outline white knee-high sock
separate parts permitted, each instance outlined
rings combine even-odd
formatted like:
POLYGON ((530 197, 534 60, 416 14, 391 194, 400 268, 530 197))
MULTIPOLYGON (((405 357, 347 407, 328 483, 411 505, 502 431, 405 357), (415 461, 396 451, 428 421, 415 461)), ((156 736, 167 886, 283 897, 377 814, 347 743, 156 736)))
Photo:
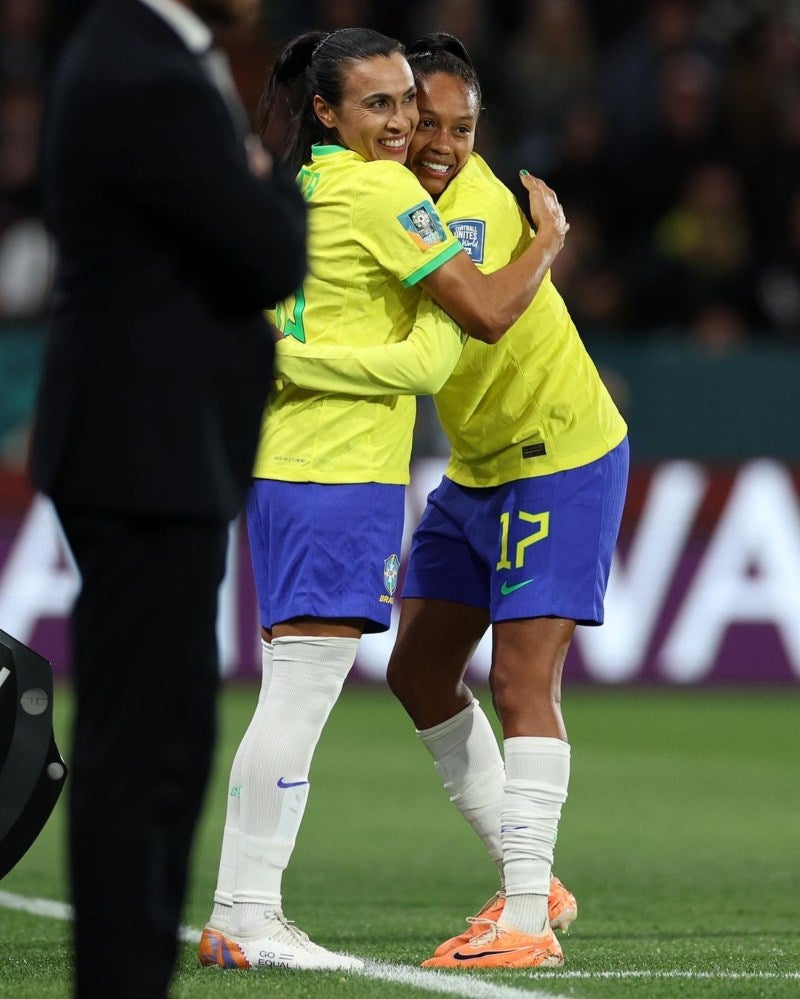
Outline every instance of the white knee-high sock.
POLYGON ((468 706, 449 719, 425 730, 416 731, 433 758, 435 767, 451 800, 482 840, 491 858, 497 866, 503 882, 503 855, 500 835, 501 813, 505 775, 503 760, 490 723, 476 698, 468 706))
POLYGON ((256 936, 271 912, 281 906, 281 880, 293 849, 306 804, 309 788, 308 777, 313 754, 324 726, 356 657, 358 638, 284 637, 274 639, 272 676, 267 696, 253 719, 255 734, 247 753, 243 754, 237 859, 230 931, 235 935, 256 936))
POLYGON ((226 814, 217 884, 214 896, 214 906, 209 924, 217 929, 224 930, 229 924, 233 901, 239 822, 239 794, 242 781, 242 762, 253 740, 257 739, 257 727, 254 723, 259 709, 265 700, 272 676, 273 651, 272 644, 262 638, 262 678, 256 710, 235 754, 229 777, 226 814))
POLYGON ((547 924, 547 904, 555 843, 562 806, 567 797, 570 763, 570 745, 560 739, 540 737, 515 737, 504 740, 506 781, 502 813, 502 838, 506 894, 507 900, 501 921, 526 933, 537 934, 543 932, 547 924))

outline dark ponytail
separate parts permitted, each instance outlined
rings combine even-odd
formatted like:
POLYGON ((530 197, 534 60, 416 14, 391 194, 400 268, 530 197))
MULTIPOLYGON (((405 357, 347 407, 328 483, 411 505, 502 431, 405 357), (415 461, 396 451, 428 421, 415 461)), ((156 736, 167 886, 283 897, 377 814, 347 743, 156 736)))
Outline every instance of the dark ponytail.
POLYGON ((478 109, 481 105, 482 94, 478 76, 467 50, 460 40, 445 32, 433 32, 412 43, 407 49, 407 58, 416 80, 424 79, 439 72, 458 77, 471 89, 476 98, 478 109))
POLYGON ((262 136, 280 111, 288 114, 288 126, 283 160, 295 171, 310 160, 313 143, 337 140, 325 128, 314 111, 313 98, 317 94, 335 109, 342 104, 346 64, 378 56, 388 57, 395 53, 404 54, 404 48, 400 42, 371 29, 361 28, 342 28, 330 33, 315 31, 302 34, 290 41, 279 54, 272 68, 259 104, 259 123, 262 136))

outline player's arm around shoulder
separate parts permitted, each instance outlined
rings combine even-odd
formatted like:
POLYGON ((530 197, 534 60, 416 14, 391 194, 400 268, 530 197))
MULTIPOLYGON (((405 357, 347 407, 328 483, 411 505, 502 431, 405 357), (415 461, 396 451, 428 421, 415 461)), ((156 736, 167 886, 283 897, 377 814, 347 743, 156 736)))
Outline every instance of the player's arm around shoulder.
POLYGON ((335 393, 363 397, 394 395, 432 395, 439 391, 457 364, 466 338, 454 323, 433 301, 423 294, 411 333, 403 340, 395 343, 358 348, 345 345, 316 345, 312 343, 300 343, 292 337, 283 338, 276 343, 275 372, 277 377, 310 391, 335 393))

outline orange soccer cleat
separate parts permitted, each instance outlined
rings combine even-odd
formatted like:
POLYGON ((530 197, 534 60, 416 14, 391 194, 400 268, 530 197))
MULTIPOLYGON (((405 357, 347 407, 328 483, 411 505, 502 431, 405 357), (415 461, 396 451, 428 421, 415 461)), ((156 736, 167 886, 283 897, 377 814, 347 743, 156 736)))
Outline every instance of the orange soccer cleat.
POLYGON ((552 876, 550 882, 550 891, 548 901, 548 916, 550 928, 566 931, 578 916, 578 908, 576 898, 563 884, 557 877, 552 876))
POLYGON ((475 937, 485 932, 489 922, 496 922, 501 916, 505 903, 505 896, 501 890, 487 901, 474 917, 467 917, 468 928, 462 933, 448 939, 438 946, 434 952, 433 957, 437 958, 468 942, 475 937))
MULTIPOLYGON (((487 901, 475 916, 467 918, 468 928, 462 933, 447 940, 438 946, 434 952, 433 957, 438 957, 469 941, 485 931, 487 921, 499 921, 505 905, 505 895, 501 890, 487 901)), ((577 917, 577 902, 574 896, 557 877, 551 876, 548 902, 548 915, 550 927, 554 929, 567 930, 577 917)))
POLYGON ((447 953, 432 957, 422 963, 422 968, 453 968, 472 969, 511 967, 517 968, 530 967, 558 967, 564 963, 563 950, 553 931, 549 926, 542 935, 529 935, 493 921, 485 921, 483 933, 447 953))

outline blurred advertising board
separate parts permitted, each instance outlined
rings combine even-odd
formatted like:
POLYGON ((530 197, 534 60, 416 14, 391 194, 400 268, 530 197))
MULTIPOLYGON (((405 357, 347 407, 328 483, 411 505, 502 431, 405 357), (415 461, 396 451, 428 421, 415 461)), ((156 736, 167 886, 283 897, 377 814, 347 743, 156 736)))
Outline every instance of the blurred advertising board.
MULTIPOLYGON (((567 681, 608 684, 694 685, 704 683, 794 684, 800 681, 800 468, 774 459, 759 458, 724 467, 693 460, 669 460, 632 468, 624 521, 607 594, 605 624, 598 628, 580 627, 567 660, 567 681)), ((6 476, 0 480, 0 627, 50 660, 57 676, 70 674, 70 652, 67 618, 79 580, 48 500, 28 493, 18 478, 6 476)), ((218 631, 223 674, 238 678, 254 678, 260 673, 258 618, 244 524, 232 524, 227 576, 221 591, 218 631)), ((439 482, 445 462, 438 457, 415 460, 407 500, 406 534, 400 556, 400 594, 410 535, 422 511, 427 493, 439 482)), ((363 639, 353 675, 358 679, 382 682, 394 631, 363 639)), ((488 633, 470 666, 470 679, 480 682, 488 673, 490 651, 488 633)))

